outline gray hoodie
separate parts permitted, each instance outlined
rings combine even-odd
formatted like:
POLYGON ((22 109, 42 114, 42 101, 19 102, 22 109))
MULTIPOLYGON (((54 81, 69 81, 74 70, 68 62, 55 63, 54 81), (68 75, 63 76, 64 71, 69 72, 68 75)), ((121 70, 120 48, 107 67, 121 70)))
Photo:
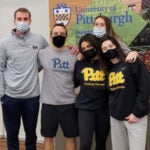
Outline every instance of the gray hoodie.
POLYGON ((34 34, 30 32, 30 30, 22 37, 17 34, 13 29, 12 33, 7 36, 0 41, 0 97, 1 97, 5 94, 11 97, 16 98, 22 98, 22 99, 35 97, 39 95, 39 88, 38 69, 37 56, 39 49, 42 49, 48 46, 48 42, 40 35, 34 34))

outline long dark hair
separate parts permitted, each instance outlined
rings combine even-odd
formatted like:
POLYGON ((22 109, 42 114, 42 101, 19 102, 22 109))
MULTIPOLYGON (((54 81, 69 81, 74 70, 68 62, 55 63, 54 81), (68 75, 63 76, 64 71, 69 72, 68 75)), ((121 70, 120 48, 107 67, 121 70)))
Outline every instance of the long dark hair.
POLYGON ((79 46, 78 44, 79 48, 79 51, 82 55, 83 51, 81 45, 83 42, 87 42, 90 43, 90 44, 93 48, 97 50, 99 58, 100 64, 100 69, 102 69, 103 71, 104 61, 102 55, 102 51, 100 51, 99 44, 99 42, 96 36, 92 34, 88 33, 84 35, 80 38, 79 42, 79 46))

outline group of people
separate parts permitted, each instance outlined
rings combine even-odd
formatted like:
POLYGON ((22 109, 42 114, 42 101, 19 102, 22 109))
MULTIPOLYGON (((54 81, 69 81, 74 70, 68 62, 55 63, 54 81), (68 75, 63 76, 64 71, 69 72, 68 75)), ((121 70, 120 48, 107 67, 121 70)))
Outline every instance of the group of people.
POLYGON ((144 65, 138 58, 138 53, 129 48, 114 31, 111 22, 109 18, 105 16, 97 16, 94 21, 93 28, 93 33, 86 34, 81 37, 78 45, 79 51, 79 55, 76 48, 71 48, 65 45, 67 37, 67 28, 62 24, 56 24, 52 27, 50 35, 51 41, 50 46, 47 41, 40 35, 35 34, 30 31, 31 18, 31 14, 29 10, 25 8, 18 8, 14 14, 14 21, 15 27, 9 35, 0 41, 0 96, 2 105, 3 117, 7 135, 7 140, 8 150, 19 150, 19 142, 18 137, 21 119, 22 119, 26 137, 25 144, 27 150, 36 150, 36 139, 37 141, 36 130, 37 121, 39 110, 39 100, 42 104, 41 117, 41 134, 44 138, 44 150, 54 150, 56 145, 54 141, 59 124, 66 139, 66 150, 77 150, 76 136, 80 138, 80 150, 91 150, 93 136, 95 135, 95 150, 106 150, 106 141, 110 130, 111 132, 112 146, 113 150, 129 150, 145 150, 146 140, 149 91, 149 77, 144 65), (40 93, 38 74, 39 70, 43 70, 43 81, 40 93), (75 93, 75 87, 81 87, 77 96, 75 93))

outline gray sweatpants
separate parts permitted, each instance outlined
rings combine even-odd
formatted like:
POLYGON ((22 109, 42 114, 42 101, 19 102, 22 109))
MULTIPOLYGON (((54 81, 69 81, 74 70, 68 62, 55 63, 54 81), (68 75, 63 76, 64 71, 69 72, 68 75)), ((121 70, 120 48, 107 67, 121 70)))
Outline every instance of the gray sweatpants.
POLYGON ((145 150, 146 143, 147 125, 148 120, 147 116, 140 118, 139 122, 135 123, 129 123, 126 121, 120 121, 112 117, 110 117, 111 125, 111 132, 112 146, 113 150, 145 150))

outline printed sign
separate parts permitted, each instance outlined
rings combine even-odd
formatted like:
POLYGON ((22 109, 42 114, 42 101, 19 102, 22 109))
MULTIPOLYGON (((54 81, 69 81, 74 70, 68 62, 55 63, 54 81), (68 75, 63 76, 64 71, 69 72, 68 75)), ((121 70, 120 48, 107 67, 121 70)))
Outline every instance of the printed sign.
POLYGON ((78 42, 80 38, 83 34, 92 32, 94 18, 99 15, 104 15, 109 17, 111 21, 115 31, 130 47, 137 50, 141 50, 142 49, 138 47, 148 46, 149 48, 150 42, 146 40, 150 38, 150 26, 146 18, 141 12, 145 12, 145 16, 149 14, 149 13, 145 11, 147 6, 150 6, 150 2, 146 0, 133 0, 132 3, 128 0, 88 0, 84 1, 78 0, 74 1, 68 0, 56 0, 54 1, 49 1, 49 4, 50 28, 56 23, 64 23, 66 26, 68 30, 68 37, 67 42, 70 44, 78 44, 78 42))

